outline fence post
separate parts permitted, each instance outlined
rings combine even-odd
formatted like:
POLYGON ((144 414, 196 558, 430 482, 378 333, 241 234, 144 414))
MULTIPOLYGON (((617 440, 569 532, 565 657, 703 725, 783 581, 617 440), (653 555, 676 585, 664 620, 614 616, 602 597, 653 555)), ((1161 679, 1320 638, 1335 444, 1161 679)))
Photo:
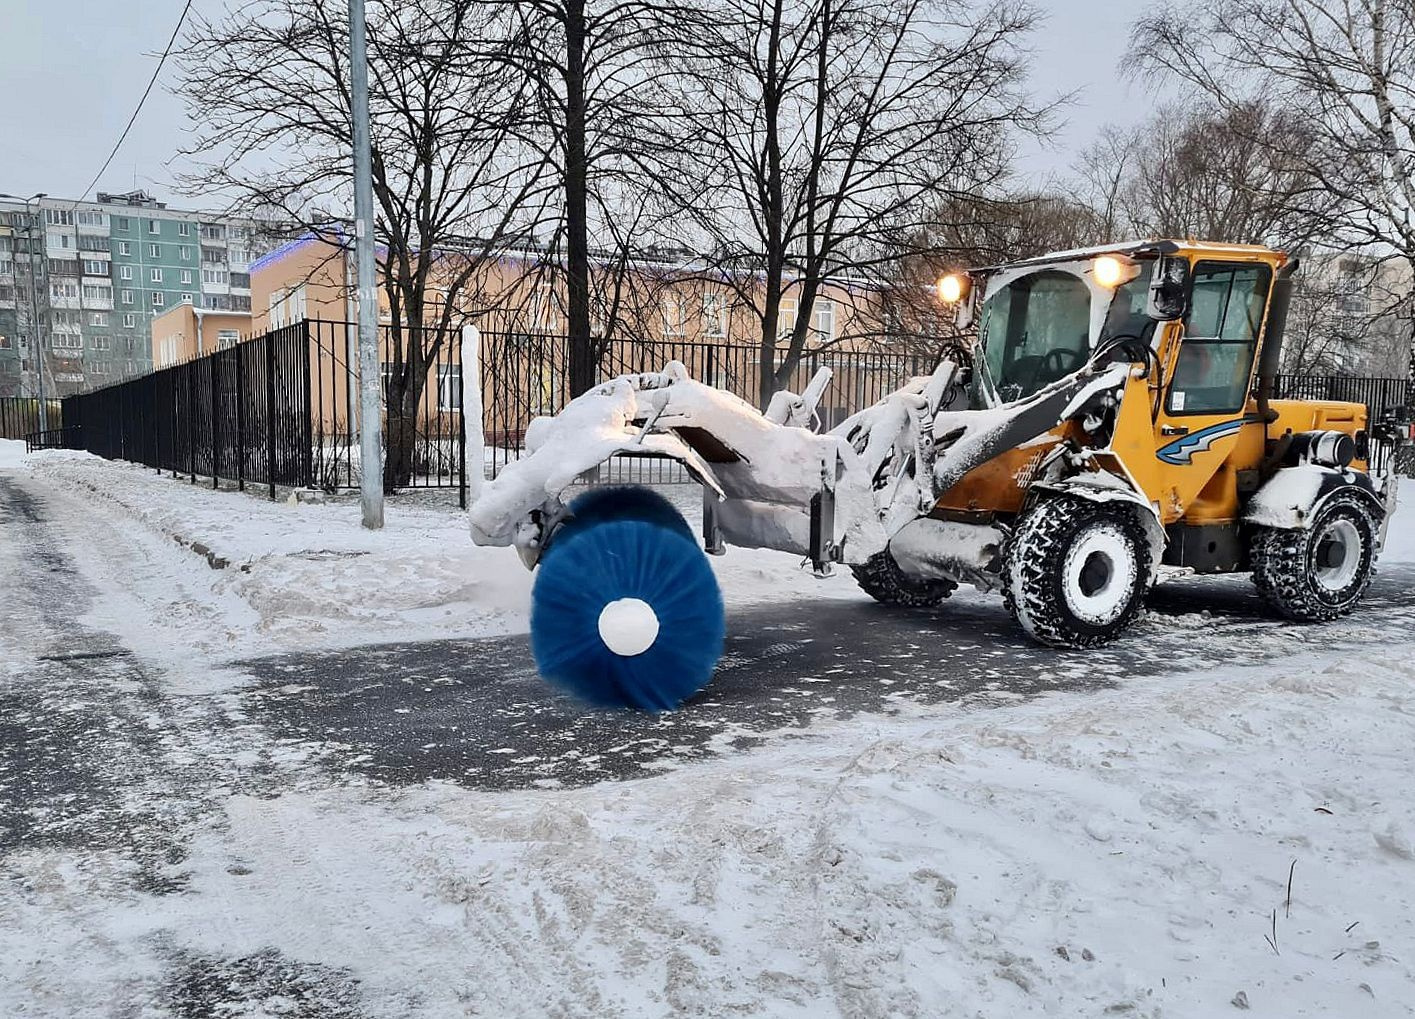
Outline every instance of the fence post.
POLYGON ((267 462, 269 497, 273 502, 276 498, 275 465, 276 446, 275 423, 276 404, 275 393, 275 361, 274 332, 268 332, 264 338, 266 350, 266 396, 267 412, 266 416, 267 462))
POLYGON ((301 373, 303 377, 303 384, 302 388, 304 429, 301 466, 302 484, 308 488, 314 488, 313 449, 314 434, 313 421, 314 410, 312 396, 312 361, 311 354, 312 340, 309 321, 305 319, 302 324, 303 340, 300 352, 301 373))
POLYGON ((184 367, 183 372, 186 381, 187 403, 187 415, 188 472, 190 476, 190 483, 194 485, 196 480, 195 467, 196 439, 195 429, 196 415, 196 366, 190 363, 184 367))
POLYGON ((238 342, 234 347, 235 371, 236 431, 235 445, 237 486, 239 491, 245 491, 245 381, 243 343, 238 342))
POLYGON ((219 363, 221 359, 221 352, 212 352, 211 356, 211 454, 212 486, 213 490, 219 489, 220 424, 220 378, 219 363))

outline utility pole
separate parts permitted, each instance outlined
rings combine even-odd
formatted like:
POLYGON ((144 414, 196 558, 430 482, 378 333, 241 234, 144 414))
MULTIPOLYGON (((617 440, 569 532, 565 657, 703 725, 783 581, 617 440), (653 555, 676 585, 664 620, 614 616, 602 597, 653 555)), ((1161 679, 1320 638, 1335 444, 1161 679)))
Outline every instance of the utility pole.
POLYGON ((352 135, 354 166, 355 213, 355 251, 357 271, 360 390, 360 443, 362 524, 367 529, 381 529, 384 524, 384 503, 382 449, 382 404, 372 188, 370 125, 364 0, 349 0, 352 135))
POLYGON ((36 287, 37 261, 34 238, 34 224, 31 212, 31 203, 47 197, 46 193, 38 193, 27 199, 8 194, 0 194, 0 199, 9 199, 22 202, 25 210, 26 239, 28 247, 29 291, 31 315, 30 341, 33 347, 37 377, 39 420, 40 432, 48 432, 47 403, 44 382, 44 361, 45 357, 42 331, 40 327, 36 287))

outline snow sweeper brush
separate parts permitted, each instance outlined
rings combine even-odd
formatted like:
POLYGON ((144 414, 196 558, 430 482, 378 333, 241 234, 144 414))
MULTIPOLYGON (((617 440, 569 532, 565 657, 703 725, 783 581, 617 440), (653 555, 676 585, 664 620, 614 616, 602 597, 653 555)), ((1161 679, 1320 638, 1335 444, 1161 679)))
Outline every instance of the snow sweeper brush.
POLYGON ((539 672, 554 685, 593 705, 659 711, 676 707, 707 684, 722 653, 725 625, 722 599, 713 571, 684 519, 664 498, 644 488, 616 487, 593 490, 577 498, 541 557, 532 593, 531 644, 539 672))

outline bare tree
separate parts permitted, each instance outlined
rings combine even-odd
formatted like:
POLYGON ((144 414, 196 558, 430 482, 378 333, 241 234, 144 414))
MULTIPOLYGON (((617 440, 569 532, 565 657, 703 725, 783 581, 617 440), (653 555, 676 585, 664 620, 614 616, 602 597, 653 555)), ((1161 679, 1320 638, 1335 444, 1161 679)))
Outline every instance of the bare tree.
POLYGON ((759 321, 760 400, 764 406, 792 375, 811 336, 812 310, 822 287, 832 281, 895 282, 901 260, 916 251, 931 209, 946 197, 963 201, 983 195, 1008 172, 1013 134, 1040 128, 1043 115, 1024 94, 1021 42, 1036 20, 1029 7, 1008 2, 979 6, 945 0, 718 0, 705 6, 692 34, 696 43, 689 66, 695 100, 684 112, 703 132, 695 156, 707 173, 693 175, 680 207, 715 254, 713 271, 759 321), (783 302, 790 296, 797 304, 795 322, 783 321, 783 302))
POLYGON ((1077 198, 1091 210, 1092 235, 1090 243, 1100 244, 1120 242, 1147 230, 1138 228, 1129 216, 1137 165, 1146 153, 1148 130, 1110 125, 1102 129, 1095 141, 1081 153, 1075 168, 1077 198))
MULTIPOLYGON (((1308 127, 1298 138, 1257 138, 1303 168, 1321 200, 1308 203, 1306 210, 1313 220, 1310 232, 1344 246, 1391 253, 1415 266, 1415 39, 1415 6, 1408 0, 1195 0, 1140 18, 1131 36, 1139 67, 1187 82, 1219 108, 1229 109, 1258 97, 1282 106, 1308 127)), ((1415 343, 1411 344, 1413 371, 1415 367, 1415 343)))
MULTIPOLYGON (((487 28, 485 13, 474 0, 374 0, 368 13, 373 184, 382 286, 392 314, 384 351, 387 401, 385 487, 406 485, 412 473, 416 424, 429 367, 462 325, 470 292, 485 269, 486 255, 538 219, 546 200, 542 156, 515 134, 516 115, 528 100, 529 84, 492 65, 464 60, 463 39, 479 37, 487 28)), ((343 0, 253 0, 212 21, 195 14, 183 51, 180 90, 201 130, 188 153, 203 163, 185 182, 190 192, 230 195, 233 210, 273 214, 308 228, 342 248, 350 247, 338 213, 349 208, 352 185, 347 7, 343 0)))
POLYGON ((664 115, 668 60, 677 23, 674 7, 649 0, 480 0, 496 20, 496 42, 483 48, 471 43, 473 57, 503 68, 529 85, 528 102, 519 110, 518 134, 542 155, 555 195, 542 277, 563 276, 570 354, 570 392, 575 396, 593 385, 604 349, 617 327, 629 264, 655 230, 654 196, 662 191, 667 156, 680 146, 675 130, 683 124, 664 115))

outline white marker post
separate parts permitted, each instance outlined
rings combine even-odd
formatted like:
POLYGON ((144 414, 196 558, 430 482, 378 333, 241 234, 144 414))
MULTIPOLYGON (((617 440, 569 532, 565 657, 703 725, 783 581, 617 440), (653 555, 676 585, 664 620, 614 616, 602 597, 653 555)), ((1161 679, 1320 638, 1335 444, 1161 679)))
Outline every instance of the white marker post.
POLYGON ((465 433, 465 463, 468 509, 475 506, 483 491, 485 483, 485 444, 479 331, 473 324, 463 327, 461 346, 461 408, 465 433))

